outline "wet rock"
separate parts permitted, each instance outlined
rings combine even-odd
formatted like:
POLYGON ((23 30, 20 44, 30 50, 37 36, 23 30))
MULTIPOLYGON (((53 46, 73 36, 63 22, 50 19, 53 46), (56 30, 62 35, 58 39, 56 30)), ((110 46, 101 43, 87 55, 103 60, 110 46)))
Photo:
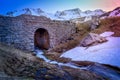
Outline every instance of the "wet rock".
POLYGON ((86 70, 74 69, 74 70, 71 68, 67 67, 63 67, 63 70, 67 71, 65 72, 69 72, 69 73, 73 78, 73 80, 106 80, 98 75, 96 75, 96 74, 86 70))
POLYGON ((94 62, 86 61, 72 61, 70 62, 78 65, 76 66, 85 66, 94 65, 95 63, 94 62))
POLYGON ((95 65, 92 65, 88 67, 88 70, 95 73, 96 74, 97 74, 109 80, 119 80, 120 79, 120 75, 119 71, 117 71, 114 69, 109 68, 109 67, 101 65, 101 64, 96 63, 95 65))

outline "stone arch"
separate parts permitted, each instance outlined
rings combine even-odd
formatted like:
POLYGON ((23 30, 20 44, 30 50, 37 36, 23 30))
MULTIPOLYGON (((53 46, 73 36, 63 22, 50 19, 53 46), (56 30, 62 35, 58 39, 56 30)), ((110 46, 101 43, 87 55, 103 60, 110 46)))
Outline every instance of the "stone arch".
POLYGON ((35 48, 38 48, 44 50, 45 48, 45 50, 49 49, 50 45, 49 34, 47 30, 43 28, 40 28, 36 30, 34 34, 34 44, 35 48))

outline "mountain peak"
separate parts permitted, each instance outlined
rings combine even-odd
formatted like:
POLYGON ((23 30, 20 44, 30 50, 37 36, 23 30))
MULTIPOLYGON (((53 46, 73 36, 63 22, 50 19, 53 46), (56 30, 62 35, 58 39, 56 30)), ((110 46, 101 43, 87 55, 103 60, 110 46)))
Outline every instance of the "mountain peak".
POLYGON ((66 11, 76 11, 80 12, 82 11, 78 8, 73 8, 75 9, 63 10, 66 11))
POLYGON ((7 16, 17 16, 23 14, 31 15, 35 15, 39 16, 45 12, 43 11, 39 8, 33 9, 35 8, 23 8, 25 9, 12 11, 6 13, 7 16))
POLYGON ((110 17, 120 16, 120 7, 115 8, 113 11, 112 10, 109 14, 109 18, 110 17))
POLYGON ((118 7, 113 10, 119 10, 120 8, 120 7, 118 7))

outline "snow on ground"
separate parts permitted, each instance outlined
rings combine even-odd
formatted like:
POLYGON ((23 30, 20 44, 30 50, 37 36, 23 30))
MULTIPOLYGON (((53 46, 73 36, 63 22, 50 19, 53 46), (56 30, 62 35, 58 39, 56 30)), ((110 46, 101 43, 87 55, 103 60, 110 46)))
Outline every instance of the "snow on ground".
POLYGON ((109 65, 119 66, 120 68, 120 57, 119 59, 120 55, 120 44, 119 40, 120 42, 120 37, 112 37, 111 35, 115 33, 112 32, 104 32, 106 33, 102 33, 101 36, 106 37, 108 41, 97 45, 95 46, 87 47, 89 48, 83 47, 76 47, 62 54, 61 57, 71 58, 72 60, 77 61, 90 61, 97 62, 105 64, 111 64, 109 65))
POLYGON ((105 32, 101 34, 100 35, 100 36, 105 37, 109 37, 115 33, 113 32, 111 32, 107 31, 109 32, 105 32))

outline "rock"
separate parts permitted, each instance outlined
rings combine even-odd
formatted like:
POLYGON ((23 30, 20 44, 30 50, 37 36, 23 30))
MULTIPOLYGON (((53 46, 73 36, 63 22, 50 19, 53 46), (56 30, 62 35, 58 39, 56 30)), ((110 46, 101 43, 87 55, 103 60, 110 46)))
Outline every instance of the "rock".
POLYGON ((99 76, 94 73, 90 72, 86 70, 74 69, 74 70, 71 68, 67 67, 63 67, 63 70, 67 72, 69 72, 69 76, 70 74, 73 79, 71 80, 107 80, 99 76))
POLYGON ((71 61, 71 60, 72 59, 68 58, 61 57, 57 59, 58 62, 67 63, 71 61))
POLYGON ((86 61, 71 61, 71 63, 73 63, 79 66, 85 66, 94 65, 95 63, 94 62, 86 61))
POLYGON ((97 34, 93 33, 89 33, 85 38, 84 37, 80 43, 80 46, 82 46, 86 47, 92 45, 94 45, 105 42, 108 40, 104 37, 100 36, 97 34))
POLYGON ((97 27, 98 29, 98 27, 100 23, 100 21, 98 17, 94 17, 93 19, 87 22, 89 24, 90 30, 95 30, 97 27))
POLYGON ((97 25, 96 24, 92 24, 90 28, 90 30, 93 30, 97 28, 97 25))

